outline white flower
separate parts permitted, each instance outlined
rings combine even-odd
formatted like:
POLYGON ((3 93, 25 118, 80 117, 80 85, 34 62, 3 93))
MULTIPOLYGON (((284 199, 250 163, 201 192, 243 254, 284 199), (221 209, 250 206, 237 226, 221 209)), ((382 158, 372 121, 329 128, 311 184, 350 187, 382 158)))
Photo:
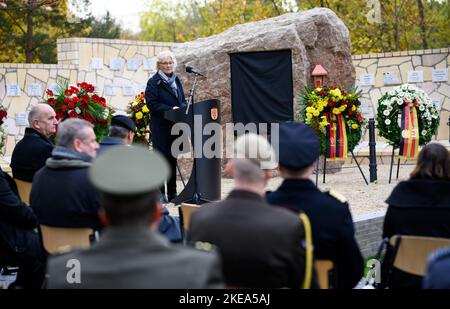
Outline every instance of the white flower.
POLYGON ((391 124, 391 120, 389 119, 385 119, 385 123, 386 125, 390 125, 391 124))
POLYGON ((402 99, 398 99, 397 102, 397 104, 401 106, 402 104, 403 106, 403 100, 402 99))
POLYGON ((389 93, 389 96, 395 96, 395 92, 393 91, 389 91, 388 95, 389 93))
POLYGON ((390 112, 388 109, 385 109, 383 112, 383 113, 385 116, 389 116, 390 112))
POLYGON ((81 114, 81 111, 78 106, 77 108, 76 106, 75 111, 78 113, 76 114, 81 114))
POLYGON ((422 130, 421 135, 424 136, 428 133, 427 132, 426 130, 422 130))
POLYGON ((424 111, 425 109, 424 105, 419 105, 419 109, 420 111, 424 111))

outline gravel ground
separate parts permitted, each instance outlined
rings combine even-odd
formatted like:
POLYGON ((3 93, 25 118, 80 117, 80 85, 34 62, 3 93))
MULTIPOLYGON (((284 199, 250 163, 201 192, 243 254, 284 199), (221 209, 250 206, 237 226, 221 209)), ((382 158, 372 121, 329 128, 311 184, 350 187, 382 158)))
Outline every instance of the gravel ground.
MULTIPOLYGON (((356 165, 344 165, 342 171, 335 174, 327 174, 325 185, 322 181, 323 174, 319 174, 319 188, 323 191, 333 189, 345 196, 349 203, 353 217, 375 212, 385 211, 387 206, 384 201, 385 201, 397 183, 408 178, 410 173, 413 169, 415 165, 401 165, 399 172, 399 179, 395 180, 396 166, 394 166, 391 184, 388 183, 390 165, 378 165, 377 170, 378 179, 377 183, 370 183, 366 185, 356 165)), ((226 197, 233 187, 233 179, 222 178, 222 198, 226 197)), ((279 176, 270 180, 267 187, 268 190, 274 190, 278 187, 282 180, 279 176)), ((361 167, 368 181, 369 181, 369 169, 368 165, 362 165, 361 167)), ((169 209, 172 214, 178 215, 177 209, 171 204, 169 204, 169 209)), ((182 190, 182 183, 178 180, 178 193, 182 190)), ((311 179, 315 182, 315 174, 311 179)))

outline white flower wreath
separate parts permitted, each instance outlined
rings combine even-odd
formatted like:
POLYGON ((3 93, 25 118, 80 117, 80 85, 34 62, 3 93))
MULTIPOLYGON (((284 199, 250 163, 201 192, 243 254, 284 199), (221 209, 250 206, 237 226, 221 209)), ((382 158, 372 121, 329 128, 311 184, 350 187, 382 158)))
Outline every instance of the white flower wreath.
POLYGON ((422 145, 428 143, 436 132, 439 125, 439 113, 435 106, 427 94, 422 90, 414 86, 408 84, 404 84, 386 93, 378 100, 377 119, 377 124, 380 135, 388 139, 395 147, 399 146, 400 141, 401 129, 398 120, 402 110, 405 100, 411 102, 415 101, 417 105, 417 112, 420 136, 419 137, 419 144, 422 145))

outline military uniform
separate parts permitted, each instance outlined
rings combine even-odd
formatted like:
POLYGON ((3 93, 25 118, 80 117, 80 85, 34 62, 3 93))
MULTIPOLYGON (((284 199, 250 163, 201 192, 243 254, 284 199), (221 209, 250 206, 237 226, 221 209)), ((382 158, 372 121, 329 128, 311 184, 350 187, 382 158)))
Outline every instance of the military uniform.
POLYGON ((183 288, 223 288, 223 282, 220 259, 215 252, 204 252, 194 249, 173 246, 156 231, 148 226, 150 222, 157 223, 158 204, 150 205, 143 210, 141 205, 136 210, 132 201, 144 197, 150 199, 169 174, 169 166, 160 154, 138 147, 115 146, 95 159, 89 171, 89 179, 95 188, 111 199, 123 200, 115 205, 104 205, 106 216, 119 212, 115 220, 119 221, 105 228, 98 242, 86 250, 49 258, 48 267, 48 288, 183 288), (149 216, 149 222, 137 219, 136 213, 149 216), (119 207, 131 207, 130 212, 119 207), (125 166, 122 162, 128 162, 125 166))
MULTIPOLYGON (((354 236, 354 227, 348 204, 343 196, 333 191, 326 193, 321 192, 310 179, 289 178, 284 180, 279 188, 275 191, 267 194, 266 198, 270 204, 287 208, 295 212, 304 211, 311 221, 314 250, 315 259, 328 259, 333 261, 335 273, 335 288, 353 288, 361 279, 363 272, 363 259, 354 236)), ((314 131, 305 125, 297 123, 285 123, 280 125, 279 146, 279 165, 287 170, 298 171, 312 165, 319 156, 319 141, 314 131)))

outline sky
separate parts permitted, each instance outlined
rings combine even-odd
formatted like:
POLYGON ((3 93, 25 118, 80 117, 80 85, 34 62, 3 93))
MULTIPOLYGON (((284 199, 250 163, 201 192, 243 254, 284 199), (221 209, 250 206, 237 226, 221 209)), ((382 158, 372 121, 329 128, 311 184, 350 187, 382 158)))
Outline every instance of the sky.
POLYGON ((108 9, 110 13, 125 29, 129 29, 134 32, 140 32, 139 21, 140 21, 139 12, 145 8, 147 3, 151 2, 151 0, 91 0, 91 11, 94 16, 102 16, 106 14, 108 9))

